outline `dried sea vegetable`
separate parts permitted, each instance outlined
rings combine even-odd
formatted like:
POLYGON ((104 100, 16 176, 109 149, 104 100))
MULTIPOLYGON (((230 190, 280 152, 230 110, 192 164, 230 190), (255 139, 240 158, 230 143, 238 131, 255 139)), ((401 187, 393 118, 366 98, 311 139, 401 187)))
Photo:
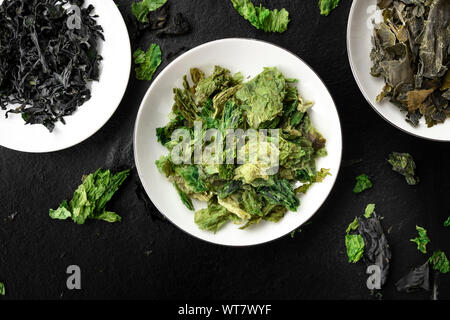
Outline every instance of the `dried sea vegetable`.
POLYGON ((367 174, 362 174, 356 177, 356 182, 355 186, 353 190, 354 193, 360 193, 364 191, 373 187, 372 183, 370 179, 367 174))
POLYGON ((319 3, 318 3, 321 15, 328 16, 331 12, 334 9, 338 6, 339 2, 339 0, 319 0, 319 3))
POLYGON ((236 10, 242 16, 252 24, 255 28, 260 29, 267 32, 277 32, 282 33, 286 31, 290 20, 289 17, 289 12, 285 9, 277 10, 279 9, 270 10, 266 8, 261 5, 255 7, 251 0, 231 0, 233 6, 236 10))
POLYGON ((423 289, 429 292, 430 288, 430 279, 429 262, 427 261, 426 263, 420 266, 413 269, 406 275, 396 282, 395 285, 397 291, 402 292, 408 292, 406 293, 412 292, 416 290, 423 289))
POLYGON ((347 227, 345 241, 349 262, 356 263, 362 258, 365 263, 369 265, 376 265, 380 267, 381 277, 380 282, 382 287, 385 283, 389 272, 391 256, 390 248, 381 223, 381 217, 376 214, 374 204, 370 204, 366 207, 365 214, 355 218, 351 224, 347 227))
POLYGON ((134 61, 137 67, 135 68, 136 78, 139 80, 145 80, 150 81, 152 78, 156 70, 161 63, 162 59, 161 48, 156 44, 151 44, 148 50, 145 53, 143 50, 139 49, 136 50, 133 55, 134 61))
POLYGON ((372 61, 371 76, 384 78, 386 84, 376 100, 380 102, 386 98, 406 113, 406 120, 414 126, 418 126, 420 118, 424 117, 428 128, 443 122, 450 116, 450 109, 449 105, 450 95, 449 51, 450 47, 450 0, 378 0, 378 7, 383 10, 383 22, 375 26, 373 38, 373 47, 370 57, 372 61))
POLYGON ((407 153, 400 153, 394 152, 389 155, 388 161, 392 166, 392 170, 393 170, 404 176, 406 180, 409 185, 414 185, 418 184, 420 180, 415 174, 416 165, 411 155, 407 153))
POLYGON ((154 11, 163 6, 167 1, 168 0, 142 0, 144 1, 140 1, 132 3, 131 7, 131 11, 138 21, 145 23, 149 23, 148 14, 152 11, 154 11))
POLYGON ((51 133, 57 121, 64 122, 64 117, 72 114, 92 96, 89 87, 90 81, 99 79, 99 65, 102 58, 97 50, 100 41, 104 40, 102 28, 96 22, 93 5, 83 7, 84 0, 63 1, 53 0, 5 0, 0 6, 0 73, 0 107, 4 110, 16 103, 18 108, 7 110, 6 117, 10 113, 21 114, 26 124, 43 124, 51 133), (72 4, 81 8, 79 17, 80 21, 74 16, 74 11, 69 11, 62 6, 66 4, 72 4))
MULTIPOLYGON (((202 70, 195 68, 190 69, 190 79, 184 75, 183 88, 174 88, 174 104, 167 125, 156 130, 157 140, 170 151, 169 155, 163 156, 155 162, 158 169, 175 186, 182 202, 188 209, 193 210, 191 199, 196 199, 207 203, 207 208, 195 212, 194 221, 201 229, 216 232, 226 223, 230 221, 242 225, 242 230, 263 220, 277 222, 290 210, 295 212, 300 205, 298 193, 306 193, 312 184, 321 182, 330 174, 328 169, 316 170, 316 159, 326 154, 324 137, 314 128, 307 111, 313 104, 304 101, 297 89, 295 80, 285 78, 277 68, 265 68, 261 73, 245 83, 241 73, 233 74, 227 69, 216 65, 212 74, 208 76, 202 70), (273 152, 279 153, 279 160, 275 165, 278 170, 270 172, 268 164, 258 159, 254 162, 246 161, 239 163, 237 159, 237 148, 230 155, 225 147, 224 156, 232 155, 232 162, 208 162, 212 159, 204 159, 198 163, 175 163, 172 152, 179 146, 179 141, 171 137, 177 129, 187 130, 188 136, 193 138, 189 144, 201 139, 201 150, 203 154, 209 145, 205 139, 208 130, 213 129, 224 134, 217 141, 226 143, 228 130, 251 129, 275 129, 279 134, 279 143, 276 147, 269 138, 264 142, 258 140, 258 144, 262 143, 273 152), (201 122, 201 133, 195 131, 195 122, 201 122)), ((259 148, 248 139, 239 150, 249 155, 259 155, 259 148)), ((187 154, 188 160, 193 158, 195 146, 187 154)))
POLYGON ((417 248, 420 252, 425 253, 427 253, 426 249, 426 245, 430 242, 430 240, 427 235, 427 230, 419 226, 416 226, 416 229, 418 233, 418 237, 415 238, 410 240, 410 241, 415 243, 417 244, 417 248))
POLYGON ((49 214, 52 219, 64 220, 71 218, 76 224, 84 224, 87 219, 103 220, 109 222, 117 222, 121 221, 121 217, 115 213, 105 209, 106 205, 129 175, 130 169, 113 174, 108 170, 98 169, 96 172, 83 177, 82 183, 75 191, 73 197, 68 203, 65 199, 56 210, 51 209, 49 214))

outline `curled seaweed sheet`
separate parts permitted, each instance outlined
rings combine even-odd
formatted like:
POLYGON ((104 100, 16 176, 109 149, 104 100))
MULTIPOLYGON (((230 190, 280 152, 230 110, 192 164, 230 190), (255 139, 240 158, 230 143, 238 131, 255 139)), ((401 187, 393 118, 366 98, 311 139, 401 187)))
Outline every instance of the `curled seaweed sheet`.
POLYGON ((370 218, 360 217, 359 222, 358 231, 364 240, 365 245, 364 258, 367 263, 379 266, 381 270, 381 287, 385 284, 388 276, 391 258, 391 251, 381 223, 381 218, 374 212, 370 218))

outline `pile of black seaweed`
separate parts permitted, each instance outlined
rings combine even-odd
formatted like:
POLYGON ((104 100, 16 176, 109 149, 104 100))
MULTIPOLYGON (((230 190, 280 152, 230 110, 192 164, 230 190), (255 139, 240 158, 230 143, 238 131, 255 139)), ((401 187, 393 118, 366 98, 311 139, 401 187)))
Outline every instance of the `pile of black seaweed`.
POLYGON ((51 133, 57 121, 65 123, 63 117, 70 115, 92 96, 88 86, 90 81, 99 79, 99 64, 102 59, 98 52, 98 42, 104 39, 102 26, 98 25, 93 14, 94 7, 90 5, 83 8, 84 0, 5 0, 0 6, 0 106, 4 111, 12 104, 19 104, 18 108, 8 110, 6 116, 10 113, 20 113, 26 124, 43 124, 51 133), (76 5, 80 10, 74 9, 76 5))

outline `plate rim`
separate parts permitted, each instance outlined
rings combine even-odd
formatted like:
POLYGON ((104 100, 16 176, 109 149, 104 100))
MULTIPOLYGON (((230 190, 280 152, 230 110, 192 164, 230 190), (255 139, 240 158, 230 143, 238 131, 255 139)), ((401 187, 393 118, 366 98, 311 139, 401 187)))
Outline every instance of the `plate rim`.
POLYGON ((344 141, 341 120, 336 102, 324 81, 312 67, 296 54, 291 51, 271 42, 254 38, 238 37, 229 37, 214 40, 203 43, 183 53, 168 64, 158 75, 152 82, 141 101, 134 126, 133 135, 133 155, 139 180, 144 190, 152 203, 159 212, 175 227, 191 237, 207 243, 219 246, 237 248, 253 247, 271 243, 288 235, 293 231, 296 230, 312 219, 323 206, 326 202, 334 189, 338 178, 341 171, 343 152, 344 141), (143 111, 143 106, 153 88, 156 84, 156 80, 173 64, 182 59, 184 55, 208 45, 225 41, 232 41, 234 40, 242 40, 261 43, 271 45, 289 53, 298 59, 303 63, 315 74, 325 87, 330 96, 335 108, 338 121, 338 126, 340 134, 339 137, 340 145, 337 172, 333 175, 333 179, 330 190, 327 195, 321 202, 316 211, 314 211, 310 217, 300 225, 295 227, 291 231, 282 234, 272 239, 250 244, 232 244, 220 243, 205 239, 191 233, 175 223, 166 215, 162 211, 150 198, 148 191, 141 178, 141 171, 137 153, 137 136, 138 124, 143 111))
MULTIPOLYGON (((77 139, 70 143, 64 146, 56 147, 46 148, 46 150, 26 150, 26 148, 19 147, 5 146, 0 143, 0 146, 6 149, 18 152, 29 154, 47 154, 54 153, 65 150, 69 149, 82 143, 90 138, 103 128, 116 112, 122 101, 128 87, 129 82, 131 73, 131 57, 131 43, 130 38, 126 24, 122 15, 118 7, 113 3, 108 3, 108 5, 116 11, 121 18, 114 22, 121 25, 126 34, 126 40, 124 39, 123 46, 126 46, 126 52, 128 52, 126 65, 128 77, 127 81, 124 84, 120 94, 121 98, 118 102, 114 109, 108 117, 100 124, 96 130, 94 130, 88 135, 80 139, 77 139)), ((4 1, 0 0, 0 4, 4 1)))
POLYGON ((354 62, 351 50, 351 41, 350 32, 352 25, 353 18, 355 11, 357 0, 353 0, 351 6, 347 23, 346 42, 347 50, 347 54, 349 62, 353 77, 360 91, 365 99, 374 111, 384 120, 395 128, 402 132, 417 138, 435 142, 441 142, 443 143, 450 142, 450 137, 447 139, 434 138, 421 135, 422 134, 412 132, 402 128, 386 117, 375 107, 369 96, 366 92, 356 72, 356 68, 354 62))

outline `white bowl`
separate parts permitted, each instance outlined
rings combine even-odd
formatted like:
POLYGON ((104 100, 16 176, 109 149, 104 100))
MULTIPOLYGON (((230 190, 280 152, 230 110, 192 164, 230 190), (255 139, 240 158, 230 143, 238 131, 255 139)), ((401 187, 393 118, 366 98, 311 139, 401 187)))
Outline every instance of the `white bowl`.
MULTIPOLYGON (((339 118, 333 99, 322 81, 312 69, 295 55, 277 46, 264 42, 246 39, 223 39, 201 45, 180 56, 165 68, 154 81, 145 96, 139 110, 135 127, 134 148, 137 170, 143 185, 150 198, 159 211, 178 227, 191 235, 203 240, 222 245, 237 246, 255 245, 276 239, 299 227, 310 218, 321 206, 332 189, 339 171, 342 149, 342 138, 339 118), (216 64, 229 69, 233 72, 242 72, 245 78, 259 74, 266 67, 276 66, 286 77, 299 79, 299 89, 305 99, 315 101, 315 105, 310 113, 313 123, 327 140, 328 156, 318 160, 318 168, 330 168, 332 176, 327 177, 323 183, 315 184, 302 199, 298 212, 289 212, 279 223, 263 222, 240 231, 239 226, 229 223, 215 234, 201 230, 194 222, 194 214, 182 204, 174 187, 164 176, 159 173, 155 165, 155 160, 168 152, 156 139, 156 128, 164 126, 168 121, 168 115, 173 104, 173 87, 182 87, 182 77, 189 72, 190 67, 197 67, 210 74, 216 64)), ((197 211, 200 207, 200 202, 194 202, 197 211)))
POLYGON ((377 113, 394 126, 409 134, 426 139, 441 141, 450 141, 450 121, 428 128, 423 117, 418 126, 414 127, 405 121, 405 113, 401 112, 400 109, 388 101, 384 101, 381 103, 376 102, 376 97, 381 91, 384 85, 384 78, 376 78, 370 75, 370 71, 372 64, 370 58, 370 54, 372 47, 371 41, 374 27, 372 21, 378 22, 382 22, 381 12, 376 5, 377 0, 354 0, 350 12, 347 31, 347 48, 349 60, 354 77, 359 87, 365 98, 377 113))
POLYGON ((55 130, 51 133, 42 125, 25 125, 20 114, 9 114, 8 120, 4 118, 5 111, 0 110, 0 145, 18 151, 39 153, 56 151, 71 147, 85 140, 98 131, 111 117, 119 105, 127 87, 131 68, 131 51, 129 38, 126 26, 116 5, 113 1, 97 0, 87 0, 85 5, 93 4, 95 8, 94 13, 100 16, 97 20, 104 30, 105 41, 101 43, 101 53, 103 60, 100 64, 101 71, 99 81, 92 82, 91 90, 92 98, 75 111, 73 115, 65 117, 66 124, 56 123, 55 130))

